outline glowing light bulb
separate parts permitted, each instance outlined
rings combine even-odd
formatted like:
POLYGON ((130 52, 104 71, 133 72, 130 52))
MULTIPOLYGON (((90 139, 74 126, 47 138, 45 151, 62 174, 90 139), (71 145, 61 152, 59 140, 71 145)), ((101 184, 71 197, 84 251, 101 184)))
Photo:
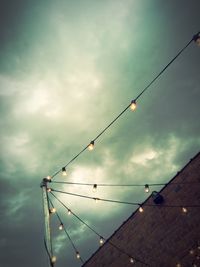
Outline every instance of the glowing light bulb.
POLYGON ((76 255, 77 259, 80 259, 80 255, 78 251, 77 250, 76 255))
POLYGON ((139 207, 139 211, 140 213, 144 212, 144 208, 143 210, 142 206, 139 207))
POLYGON ((88 146, 88 150, 91 151, 94 149, 94 141, 91 141, 89 145, 88 146))
POLYGON ((136 109, 137 105, 136 106, 136 101, 134 100, 132 100, 130 105, 130 109, 133 111, 136 109))
POLYGON ((49 181, 51 181, 51 176, 47 176, 46 179, 49 181))
POLYGON ((178 263, 177 262, 176 267, 181 267, 181 265, 182 264, 178 263))
POLYGON ((100 199, 98 198, 94 198, 94 199, 97 204, 100 199))
POLYGON ((72 210, 68 209, 68 215, 71 215, 71 211, 72 210))
POLYGON ((59 228, 59 230, 63 230, 64 226, 63 223, 60 223, 59 228))
POLYGON ((186 209, 188 208, 182 207, 182 211, 183 213, 187 213, 188 210, 186 209))
POLYGON ((104 240, 101 236, 99 241, 100 245, 103 245, 104 241, 104 240))
POLYGON ((192 255, 194 254, 194 250, 192 249, 188 252, 192 255))
POLYGON ((62 167, 62 175, 65 176, 67 175, 66 168, 64 167, 62 167))
POLYGON ((148 193, 149 193, 149 185, 147 184, 145 184, 145 192, 148 193))
POLYGON ((50 209, 50 213, 55 213, 56 211, 56 209, 54 207, 50 209))
POLYGON ((196 33, 198 34, 194 35, 193 39, 199 47, 200 45, 200 33, 196 33))
POLYGON ((57 259, 56 256, 52 256, 51 258, 51 262, 54 263, 55 263, 57 259))
POLYGON ((130 262, 131 264, 135 263, 135 261, 131 256, 130 258, 130 262))
POLYGON ((53 190, 51 188, 47 188, 47 192, 51 192, 53 190))
POLYGON ((97 190, 97 184, 94 184, 93 187, 93 192, 96 192, 97 190))

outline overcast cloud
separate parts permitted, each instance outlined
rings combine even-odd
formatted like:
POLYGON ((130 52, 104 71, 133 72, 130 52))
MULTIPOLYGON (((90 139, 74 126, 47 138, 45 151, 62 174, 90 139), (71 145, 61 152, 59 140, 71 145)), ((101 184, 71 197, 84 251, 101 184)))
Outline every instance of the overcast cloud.
MULTIPOLYGON (((100 1, 82 0, 33 1, 29 0, 6 1, 2 0, 0 6, 0 106, 1 117, 0 198, 1 213, 0 228, 0 266, 39 267, 49 266, 43 242, 44 234, 44 221, 40 183, 43 177, 51 175, 65 164, 85 146, 117 115, 124 109, 155 76, 200 29, 199 16, 200 4, 198 0, 143 1, 139 0, 104 0, 100 1)), ((200 143, 199 107, 200 89, 199 91, 200 48, 193 42, 188 48, 150 89, 140 98, 136 112, 127 111, 96 143, 95 150, 91 152, 85 151, 69 168, 67 177, 57 176, 54 180, 91 183, 134 183, 167 182, 198 152, 200 143)), ((68 207, 104 236, 109 237, 118 226, 134 211, 133 207, 115 204, 100 203, 71 196, 58 195, 68 207)), ((71 237, 85 261, 98 247, 98 238, 75 218, 66 216, 66 211, 54 201, 71 237)), ((82 266, 77 260, 66 236, 57 229, 58 221, 53 217, 52 228, 54 237, 53 242, 58 266, 82 266)), ((96 197, 141 202, 146 198, 142 188, 97 188, 96 197)), ((92 188, 79 186, 58 186, 54 188, 61 188, 66 191, 93 196, 92 188)))

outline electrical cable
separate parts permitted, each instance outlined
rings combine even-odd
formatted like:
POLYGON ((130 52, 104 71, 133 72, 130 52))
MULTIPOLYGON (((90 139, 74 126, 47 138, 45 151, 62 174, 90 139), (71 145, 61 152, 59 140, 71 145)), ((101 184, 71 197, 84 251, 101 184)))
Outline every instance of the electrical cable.
MULTIPOLYGON (((72 211, 71 210, 71 214, 74 216, 83 224, 93 232, 100 238, 103 238, 104 242, 105 241, 114 247, 119 251, 124 254, 126 254, 129 258, 133 258, 134 260, 143 264, 147 266, 149 266, 148 264, 135 257, 134 257, 128 253, 117 246, 113 243, 107 239, 102 235, 101 235, 89 225, 85 222, 77 215, 72 211)), ((51 192, 50 192, 53 197, 66 209, 69 210, 69 209, 56 195, 51 192)))
MULTIPOLYGON (((57 215, 58 220, 63 227, 63 229, 65 232, 70 242, 70 243, 74 250, 76 254, 76 256, 78 251, 72 239, 67 231, 65 225, 64 227, 63 221, 62 221, 60 216, 59 215, 57 211, 55 211, 56 217, 57 215)), ((54 209, 54 207, 53 203, 50 198, 49 199, 49 200, 51 204, 51 205, 54 209)), ((80 255, 80 259, 83 264, 84 264, 84 262, 81 256, 80 255)))
MULTIPOLYGON (((133 202, 123 201, 108 199, 93 197, 88 196, 79 194, 77 194, 69 192, 61 191, 62 190, 51 189, 51 191, 55 192, 69 195, 83 198, 96 200, 97 201, 109 202, 111 203, 126 204, 136 206, 142 207, 140 206, 153 207, 158 207, 158 205, 151 204, 137 203, 133 202)), ((192 205, 188 204, 186 205, 159 205, 159 207, 174 208, 183 208, 181 207, 189 208, 193 208, 200 207, 200 205, 192 205)))
MULTIPOLYGON (((193 41, 195 41, 196 42, 199 37, 199 31, 198 33, 194 35, 190 41, 179 51, 176 55, 156 76, 143 90, 139 93, 133 101, 135 101, 139 99, 149 88, 164 72, 183 52, 192 42, 193 41)), ((94 139, 93 138, 90 144, 85 147, 76 155, 64 166, 53 174, 51 177, 51 179, 55 177, 56 175, 62 171, 62 168, 65 168, 70 164, 86 150, 92 142, 94 146, 94 142, 117 120, 120 118, 131 105, 131 103, 130 103, 110 122, 94 139)))

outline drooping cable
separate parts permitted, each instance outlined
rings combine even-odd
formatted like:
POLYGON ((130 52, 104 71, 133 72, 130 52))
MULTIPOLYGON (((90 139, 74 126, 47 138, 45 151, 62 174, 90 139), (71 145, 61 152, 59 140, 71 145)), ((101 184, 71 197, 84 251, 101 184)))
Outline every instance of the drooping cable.
MULTIPOLYGON (((55 189, 51 189, 51 191, 63 194, 65 194, 69 195, 83 198, 90 199, 97 201, 107 202, 120 204, 124 204, 136 206, 142 207, 140 206, 153 207, 158 207, 158 205, 154 204, 138 203, 134 202, 122 201, 118 200, 108 199, 93 197, 88 196, 74 193, 68 192, 63 191, 55 189)), ((189 208, 193 208, 200 207, 200 205, 197 205, 187 204, 185 205, 159 205, 159 207, 172 208, 184 208, 182 207, 189 208)))
MULTIPOLYGON (((88 228, 100 238, 103 238, 104 242, 105 241, 114 247, 123 254, 127 255, 130 259, 134 259, 134 260, 143 264, 147 266, 149 266, 148 264, 143 261, 142 261, 136 257, 132 255, 131 255, 122 249, 120 248, 112 242, 104 237, 104 236, 100 234, 92 227, 87 223, 84 221, 77 215, 72 211, 71 210, 71 214, 75 217, 83 224, 88 228)), ((65 209, 69 210, 69 206, 68 208, 56 195, 51 192, 51 194, 65 209)))
POLYGON ((138 100, 149 88, 164 72, 183 52, 193 41, 196 41, 198 36, 199 36, 199 31, 198 33, 194 35, 190 41, 180 50, 177 54, 156 76, 136 97, 131 103, 130 103, 111 121, 98 135, 86 146, 76 155, 64 166, 53 174, 50 178, 54 178, 57 174, 61 172, 63 168, 65 168, 70 164, 86 150, 92 144, 94 147, 94 142, 109 128, 110 128, 112 124, 120 118, 132 104, 134 102, 135 104, 137 99, 138 100))
MULTIPOLYGON (((62 221, 60 216, 57 211, 55 211, 56 217, 57 215, 58 220, 60 223, 61 226, 62 224, 63 229, 69 240, 71 245, 74 250, 76 255, 79 255, 78 257, 81 261, 84 265, 84 262, 82 258, 79 253, 78 252, 78 251, 74 243, 67 230, 66 229, 66 228, 63 223, 63 221, 62 221)), ((49 200, 51 204, 52 207, 55 208, 53 204, 53 203, 49 197, 49 200)))

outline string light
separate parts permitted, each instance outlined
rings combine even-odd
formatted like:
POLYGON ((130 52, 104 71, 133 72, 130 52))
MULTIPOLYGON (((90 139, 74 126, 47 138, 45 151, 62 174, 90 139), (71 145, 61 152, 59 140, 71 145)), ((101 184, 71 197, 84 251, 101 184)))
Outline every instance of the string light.
POLYGON ((140 213, 144 212, 144 210, 142 206, 141 207, 140 205, 139 210, 140 213))
POLYGON ((68 215, 71 215, 71 211, 72 210, 68 209, 68 215))
POLYGON ((52 256, 51 258, 51 262, 54 263, 55 263, 57 259, 56 256, 52 256))
POLYGON ((145 184, 145 192, 148 193, 149 193, 149 185, 147 184, 145 184))
POLYGON ((88 146, 88 150, 91 151, 94 149, 94 141, 91 141, 89 145, 88 146))
POLYGON ((178 263, 177 262, 176 267, 181 267, 181 265, 182 264, 178 263))
POLYGON ((200 32, 195 35, 194 36, 193 38, 197 45, 200 46, 200 32))
POLYGON ((65 176, 67 175, 66 168, 64 167, 62 167, 62 175, 65 176))
POLYGON ((186 209, 188 208, 182 207, 182 211, 183 213, 187 213, 188 210, 186 209))
POLYGON ((194 254, 194 250, 192 248, 189 253, 192 255, 194 254))
POLYGON ((94 184, 93 187, 93 192, 96 192, 97 190, 97 184, 94 184))
POLYGON ((51 176, 48 176, 45 178, 49 181, 51 181, 52 177, 51 179, 51 176))
POLYGON ((99 198, 94 198, 95 202, 97 203, 101 200, 99 198))
POLYGON ((130 109, 133 111, 135 111, 136 107, 137 107, 136 102, 136 100, 132 100, 130 105, 130 109))
POLYGON ((131 256, 130 258, 130 262, 131 264, 135 263, 135 261, 131 256))
POLYGON ((76 251, 76 258, 79 259, 80 259, 80 255, 78 251, 76 251))
POLYGON ((64 226, 63 223, 60 223, 59 228, 59 230, 63 230, 64 226))
POLYGON ((51 192, 51 188, 47 188, 47 192, 51 192))
POLYGON ((101 244, 99 245, 103 245, 104 241, 103 237, 100 237, 99 243, 101 244))
POLYGON ((56 208, 54 207, 52 208, 50 208, 50 215, 52 212, 52 214, 56 213, 56 208))

